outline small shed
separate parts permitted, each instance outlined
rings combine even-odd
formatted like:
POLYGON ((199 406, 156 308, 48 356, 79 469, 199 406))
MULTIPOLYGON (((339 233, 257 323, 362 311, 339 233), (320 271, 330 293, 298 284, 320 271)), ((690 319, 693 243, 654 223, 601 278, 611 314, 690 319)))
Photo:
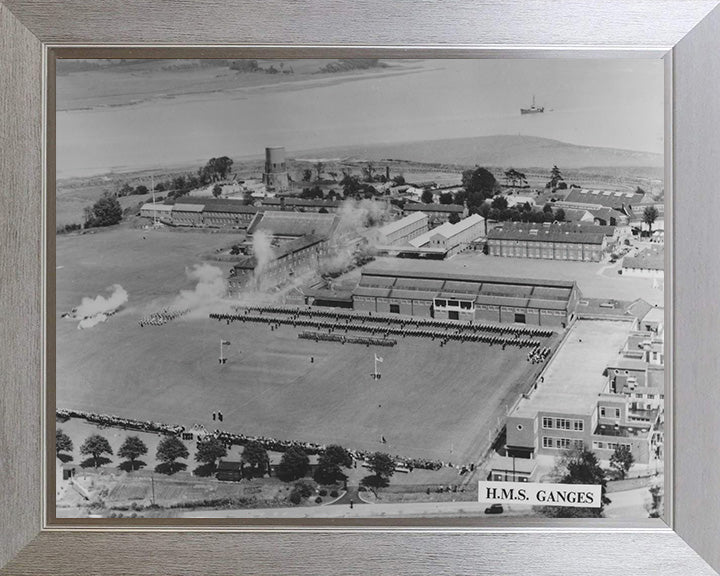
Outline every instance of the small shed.
POLYGON ((228 461, 220 460, 216 472, 216 479, 223 481, 240 481, 243 477, 243 462, 239 461, 228 461))

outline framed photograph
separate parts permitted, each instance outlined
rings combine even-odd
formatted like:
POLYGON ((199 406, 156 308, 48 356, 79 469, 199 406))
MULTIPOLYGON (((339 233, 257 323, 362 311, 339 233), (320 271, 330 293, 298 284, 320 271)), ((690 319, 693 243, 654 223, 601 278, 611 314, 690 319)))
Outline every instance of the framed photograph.
MULTIPOLYGON (((219 25, 211 46, 146 27, 139 13, 121 16, 139 36, 113 35, 107 15, 85 14, 101 31, 93 38, 80 31, 71 6, 52 27, 22 1, 0 4, 4 37, 12 39, 2 66, 15 81, 3 88, 8 180, 21 191, 36 183, 43 194, 3 196, 8 223, 7 334, 2 455, 8 533, 0 559, 11 570, 78 571, 77 549, 91 550, 104 571, 129 573, 123 553, 161 546, 172 551, 174 570, 207 569, 214 561, 260 574, 287 570, 297 552, 308 556, 321 543, 333 550, 312 572, 335 573, 350 563, 360 571, 449 570, 482 562, 490 573, 522 573, 526 555, 542 552, 547 573, 572 566, 592 573, 711 573, 720 563, 711 539, 720 505, 704 482, 717 468, 714 415, 712 314, 697 304, 714 292, 714 270, 699 265, 699 244, 712 241, 712 159, 720 113, 713 95, 720 73, 710 56, 719 15, 712 2, 683 3, 683 18, 660 18, 658 27, 637 28, 638 21, 659 16, 650 5, 619 5, 602 15, 582 7, 595 21, 626 23, 623 29, 605 27, 582 45, 524 25, 538 15, 513 4, 463 7, 474 19, 514 10, 525 35, 521 43, 487 30, 467 46, 475 30, 424 24, 441 47, 399 38, 386 22, 360 48, 357 33, 330 15, 322 23, 348 35, 332 45, 316 45, 319 29, 288 33, 292 15, 283 10, 261 38, 252 26, 239 35, 219 25), (618 551, 608 567, 597 550, 611 546, 618 551), (390 564, 370 551, 393 550, 390 564), (458 561, 437 559, 441 548, 458 561), (652 554, 637 554, 638 541, 652 554)), ((173 14, 180 30, 191 11, 173 14)))

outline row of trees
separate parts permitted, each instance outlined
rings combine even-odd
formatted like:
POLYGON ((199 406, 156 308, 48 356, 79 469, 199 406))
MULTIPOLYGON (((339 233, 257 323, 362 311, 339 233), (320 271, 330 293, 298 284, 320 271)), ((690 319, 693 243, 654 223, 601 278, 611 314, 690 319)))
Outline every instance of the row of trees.
MULTIPOLYGON (((320 456, 313 477, 318 484, 329 485, 345 482, 348 478, 343 469, 353 466, 353 460, 349 452, 339 445, 330 445, 320 456)), ((179 461, 188 458, 189 452, 185 444, 176 436, 166 436, 159 442, 155 456, 158 463, 156 471, 171 474, 187 467, 179 461)), ((310 469, 309 455, 300 447, 292 446, 283 455, 277 469, 278 478, 286 482, 296 481, 307 476, 310 469)), ((210 437, 198 443, 194 459, 202 465, 196 473, 208 475, 216 470, 218 461, 228 455, 226 446, 218 439, 210 437)), ((376 488, 388 486, 388 480, 394 473, 394 461, 386 454, 378 452, 372 455, 367 462, 373 474, 362 479, 363 485, 376 488)), ((84 441, 80 448, 80 453, 89 458, 82 464, 96 467, 109 462, 108 456, 114 455, 112 447, 106 438, 98 434, 93 434, 84 441)), ((148 453, 147 445, 137 436, 128 436, 118 450, 117 456, 126 461, 120 467, 131 471, 146 466, 140 459, 148 453)), ((266 449, 258 441, 250 441, 243 450, 243 460, 248 466, 248 476, 261 476, 268 472, 269 459, 266 449)), ((74 451, 72 439, 60 429, 56 429, 56 456, 65 461, 71 458, 67 453, 74 451)))
MULTIPOLYGON (((606 495, 607 485, 607 473, 600 465, 596 455, 585 447, 565 451, 558 459, 553 474, 554 479, 561 484, 593 484, 602 486, 602 499, 600 508, 576 508, 552 506, 538 508, 541 514, 552 517, 599 517, 610 500, 606 495)), ((347 481, 347 476, 343 469, 353 466, 353 459, 347 450, 337 445, 330 445, 320 457, 313 478, 320 485, 331 485, 347 481)), ((155 471, 171 474, 187 466, 177 460, 189 458, 188 449, 180 439, 173 435, 161 439, 156 452, 156 458, 159 462, 155 471)), ((302 448, 293 446, 284 453, 277 469, 277 475, 280 480, 287 482, 297 481, 307 476, 310 468, 308 455, 302 448)), ((368 469, 373 473, 361 479, 361 485, 373 489, 387 487, 395 469, 395 463, 388 454, 377 452, 367 458, 368 469)), ((219 459, 228 455, 224 444, 217 439, 211 437, 198 444, 195 460, 203 465, 205 473, 215 470, 219 459)), ((140 458, 149 452, 146 444, 137 436, 128 436, 116 454, 127 462, 120 466, 130 470, 135 470, 145 465, 140 458)), ((88 463, 96 467, 109 461, 104 455, 113 455, 113 451, 107 439, 97 433, 86 438, 80 449, 81 454, 89 456, 88 463)), ((267 452, 259 442, 253 441, 244 446, 243 458, 252 476, 263 476, 267 470, 269 462, 267 452)), ((628 446, 618 446, 610 459, 610 468, 623 480, 634 463, 634 459, 628 446)), ((73 450, 73 441, 59 428, 56 432, 56 452, 58 457, 73 450)))

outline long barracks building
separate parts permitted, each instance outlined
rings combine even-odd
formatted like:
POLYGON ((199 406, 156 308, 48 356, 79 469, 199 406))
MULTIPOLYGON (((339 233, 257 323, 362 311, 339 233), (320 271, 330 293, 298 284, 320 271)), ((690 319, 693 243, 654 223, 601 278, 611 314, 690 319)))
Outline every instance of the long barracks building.
POLYGON ((429 266, 424 262, 397 261, 391 263, 378 263, 364 268, 358 287, 353 292, 353 306, 354 310, 384 313, 389 313, 463 321, 519 323, 541 326, 565 327, 574 319, 576 305, 581 295, 576 283, 571 281, 526 279, 493 277, 466 273, 463 268, 452 264, 435 262, 429 266))

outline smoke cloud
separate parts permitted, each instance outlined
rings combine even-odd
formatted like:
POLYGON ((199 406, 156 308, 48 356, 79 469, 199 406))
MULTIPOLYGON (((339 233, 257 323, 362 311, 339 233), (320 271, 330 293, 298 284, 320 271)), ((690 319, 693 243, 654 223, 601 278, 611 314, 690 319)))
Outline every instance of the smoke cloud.
POLYGON ((367 199, 359 200, 347 199, 341 205, 338 211, 340 219, 337 231, 340 236, 347 235, 358 235, 367 236, 368 232, 382 225, 383 222, 391 219, 387 203, 380 201, 367 199))
POLYGON ((109 316, 115 312, 128 301, 128 292, 117 283, 107 289, 112 291, 109 297, 99 295, 94 298, 85 297, 81 300, 81 304, 70 313, 62 316, 74 319, 80 319, 78 329, 90 328, 101 322, 105 322, 109 316))
POLYGON ((202 263, 186 269, 187 279, 198 282, 193 290, 182 290, 170 306, 170 309, 181 311, 189 310, 190 312, 207 309, 220 303, 226 297, 227 285, 223 272, 220 268, 206 263, 202 263))
POLYGON ((351 267, 359 250, 366 254, 373 254, 376 248, 381 242, 379 228, 393 217, 386 202, 368 199, 358 200, 348 199, 343 202, 338 211, 340 220, 337 231, 337 238, 332 255, 321 262, 320 271, 323 275, 331 275, 340 273, 351 267), (360 237, 364 240, 358 245, 350 240, 360 237))
POLYGON ((78 329, 87 329, 93 327, 98 324, 107 320, 108 315, 104 313, 99 313, 91 317, 83 318, 78 324, 78 329))
POLYGON ((261 286, 262 277, 264 272, 275 257, 272 245, 272 234, 266 230, 261 230, 254 233, 252 237, 252 246, 253 254, 256 260, 256 264, 254 274, 255 286, 259 289, 261 286))

